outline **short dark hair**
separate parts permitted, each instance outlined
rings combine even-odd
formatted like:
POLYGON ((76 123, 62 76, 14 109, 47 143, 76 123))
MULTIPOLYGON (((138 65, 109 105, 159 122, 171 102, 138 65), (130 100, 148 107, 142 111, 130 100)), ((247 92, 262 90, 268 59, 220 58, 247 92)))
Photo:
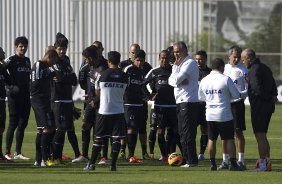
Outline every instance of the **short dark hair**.
POLYGON ((230 56, 232 53, 233 52, 235 52, 240 55, 242 52, 242 51, 241 47, 237 46, 238 45, 234 45, 230 47, 228 52, 230 56))
POLYGON ((57 62, 59 60, 59 56, 57 52, 55 51, 57 50, 53 50, 51 49, 47 51, 46 50, 45 57, 47 54, 49 58, 53 59, 57 62))
POLYGON ((170 57, 170 52, 167 50, 162 50, 159 54, 159 58, 162 52, 163 53, 167 53, 168 57, 170 57))
POLYGON ((102 42, 98 41, 94 41, 92 45, 97 45, 98 48, 103 48, 102 42))
POLYGON ((109 52, 108 53, 108 61, 114 65, 118 65, 120 62, 121 54, 119 52, 115 51, 111 51, 109 52))
POLYGON ((54 45, 55 48, 60 47, 68 47, 68 40, 62 33, 58 32, 56 35, 56 39, 54 45))
POLYGON ((211 69, 215 70, 219 70, 220 68, 225 66, 225 64, 223 60, 224 59, 218 58, 216 58, 212 60, 211 63, 211 69))
POLYGON ((97 47, 96 47, 93 45, 88 47, 83 50, 82 55, 87 58, 93 58, 97 59, 98 58, 97 47))
POLYGON ((20 36, 21 37, 17 37, 15 40, 14 45, 17 46, 20 44, 20 43, 24 45, 28 45, 28 39, 24 36, 20 36))
POLYGON ((202 50, 198 50, 200 51, 197 51, 195 55, 199 55, 206 59, 207 59, 207 55, 206 51, 202 50))
POLYGON ((134 58, 132 59, 139 58, 144 59, 145 61, 146 55, 145 51, 141 49, 142 50, 137 51, 137 52, 134 58))

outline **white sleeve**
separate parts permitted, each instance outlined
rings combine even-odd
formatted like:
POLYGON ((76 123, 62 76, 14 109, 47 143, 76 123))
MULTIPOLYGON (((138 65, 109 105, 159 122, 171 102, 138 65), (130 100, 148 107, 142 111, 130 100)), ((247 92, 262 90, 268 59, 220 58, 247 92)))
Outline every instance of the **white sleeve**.
POLYGON ((233 99, 237 99, 241 97, 241 95, 235 85, 230 77, 228 77, 228 81, 227 82, 228 88, 230 92, 231 96, 233 99))
POLYGON ((198 97, 200 101, 206 101, 206 98, 203 90, 202 89, 202 83, 201 81, 199 86, 198 93, 198 97))
POLYGON ((169 78, 169 84, 174 87, 178 87, 181 83, 182 82, 186 79, 188 79, 188 75, 187 74, 189 70, 189 64, 190 63, 186 62, 181 66, 180 67, 179 73, 176 69, 177 68, 174 64, 171 76, 169 78))

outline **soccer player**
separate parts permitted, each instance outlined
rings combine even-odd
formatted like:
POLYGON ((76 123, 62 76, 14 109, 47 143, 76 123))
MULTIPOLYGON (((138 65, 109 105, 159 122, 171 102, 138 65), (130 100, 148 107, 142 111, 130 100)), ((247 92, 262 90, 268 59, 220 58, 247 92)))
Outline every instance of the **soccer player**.
POLYGON ((6 93, 5 84, 7 85, 11 85, 11 80, 10 76, 5 68, 5 64, 4 61, 5 57, 5 53, 1 47, 0 48, 0 161, 5 161, 7 160, 4 156, 3 154, 2 147, 3 134, 5 129, 6 113, 6 101, 5 103, 6 93))
POLYGON ((118 67, 120 60, 120 53, 114 51, 108 52, 108 61, 109 69, 102 72, 100 77, 98 81, 95 86, 97 96, 100 96, 100 105, 98 117, 95 126, 95 138, 93 146, 91 159, 87 165, 83 170, 95 170, 95 163, 102 146, 103 142, 103 138, 107 137, 111 137, 113 139, 112 148, 112 161, 110 167, 110 171, 116 171, 116 163, 120 149, 120 138, 125 138, 125 131, 124 108, 123 97, 128 82, 128 78, 126 74, 118 67))
MULTIPOLYGON (((244 136, 243 131, 246 130, 245 115, 245 106, 244 101, 247 96, 247 91, 248 87, 247 82, 247 75, 248 71, 247 69, 240 61, 242 49, 236 45, 231 47, 230 48, 228 52, 229 56, 229 63, 225 65, 225 67, 224 74, 230 77, 238 90, 241 94, 241 97, 237 99, 232 99, 231 102, 231 106, 233 117, 233 121, 235 133, 236 141, 237 139, 238 151, 238 164, 242 169, 246 170, 244 159, 245 140, 244 136)), ((223 161, 219 168, 224 169, 228 169, 228 157, 227 150, 223 150, 223 161)))
MULTIPOLYGON (((197 120, 198 125, 200 125, 201 134, 200 141, 200 152, 198 156, 198 161, 203 160, 205 159, 204 155, 208 141, 207 123, 205 115, 206 113, 206 103, 204 102, 199 102, 199 107, 198 122, 197 120)), ((199 84, 201 80, 211 72, 211 70, 207 65, 207 55, 206 51, 202 50, 198 50, 200 51, 197 51, 194 58, 198 65, 199 69, 199 84)))
MULTIPOLYGON (((79 77, 79 82, 82 88, 84 88, 86 92, 86 98, 84 112, 84 117, 82 125, 82 149, 83 151, 81 156, 77 158, 72 161, 73 163, 80 162, 88 161, 88 151, 90 140, 91 134, 90 132, 92 127, 95 127, 96 117, 99 105, 99 97, 96 97, 95 92, 95 82, 99 74, 103 71, 108 68, 107 60, 102 56, 103 47, 101 42, 95 41, 92 46, 85 49, 82 54, 84 58, 84 65, 81 67, 79 77), (96 104, 95 106, 92 104, 96 104), (94 62, 89 62, 92 61, 94 62)), ((103 151, 104 156, 101 160, 101 164, 107 162, 107 151, 103 151)))
POLYGON ((251 118, 253 130, 258 144, 259 159, 256 165, 256 171, 271 171, 270 154, 270 147, 269 142, 267 138, 267 134, 270 121, 272 114, 275 110, 275 104, 277 101, 277 96, 278 94, 276 84, 271 71, 269 67, 262 63, 259 58, 257 58, 254 50, 248 48, 242 51, 241 57, 242 61, 246 66, 249 70, 248 77, 248 95, 250 103, 251 109, 251 118))
POLYGON ((176 106, 173 89, 173 87, 168 84, 168 79, 172 71, 172 67, 169 63, 169 52, 166 50, 162 50, 159 55, 159 67, 156 68, 150 71, 148 77, 147 75, 144 84, 150 83, 152 87, 152 91, 149 98, 154 101, 154 110, 157 126, 158 142, 160 149, 162 157, 162 162, 167 162, 168 156, 170 152, 172 145, 172 139, 177 137, 173 135, 177 132, 177 125, 176 106), (165 134, 165 130, 167 130, 167 134, 170 134, 166 146, 165 134))
MULTIPOLYGON (((66 131, 73 132, 74 134, 73 113, 72 86, 77 85, 77 78, 70 64, 69 59, 66 55, 66 53, 68 46, 68 41, 66 37, 59 32, 56 36, 56 40, 54 46, 60 58, 58 62, 52 67, 56 71, 56 75, 53 79, 51 83, 51 97, 52 109, 54 117, 54 120, 56 124, 56 131, 53 142, 54 149, 53 158, 55 162, 51 163, 50 161, 50 165, 57 164, 61 164, 63 146, 64 146, 65 135, 66 131)), ((76 137, 72 136, 73 140, 69 142, 71 143, 74 149, 76 158, 80 156, 80 154, 76 137)))
POLYGON ((11 76, 11 83, 13 87, 8 91, 8 98, 9 120, 9 124, 6 135, 6 151, 5 158, 9 160, 18 159, 28 160, 31 159, 23 155, 21 151, 24 138, 24 131, 27 126, 31 108, 30 101, 30 77, 31 65, 29 57, 25 57, 26 52, 28 48, 28 39, 23 36, 16 38, 14 43, 16 52, 16 54, 10 57, 5 60, 6 64, 6 68, 11 76), (11 152, 11 148, 13 140, 14 133, 16 129, 16 149, 13 158, 11 152))
POLYGON ((133 59, 133 64, 125 67, 124 71, 129 77, 129 83, 126 89, 124 100, 125 110, 125 116, 127 127, 127 138, 128 148, 129 152, 128 157, 129 162, 136 163, 141 161, 137 159, 134 155, 136 146, 138 133, 140 128, 144 127, 143 120, 144 117, 143 112, 143 101, 144 93, 143 89, 144 75, 141 69, 144 63, 145 53, 139 50, 135 55, 133 59))
MULTIPOLYGON (((142 154, 142 159, 150 159, 150 157, 147 152, 147 135, 146 128, 148 116, 148 106, 147 101, 144 101, 143 99, 143 119, 142 126, 140 126, 139 133, 139 139, 141 144, 142 154)), ((139 45, 137 44, 133 44, 130 46, 129 53, 129 59, 126 60, 121 62, 119 65, 119 67, 123 69, 127 66, 131 65, 132 64, 136 54, 140 51, 144 53, 142 54, 144 57, 143 59, 144 61, 141 69, 144 76, 146 76, 148 72, 152 69, 152 67, 149 63, 145 61, 146 57, 146 54, 144 50, 141 50, 139 45)), ((122 140, 121 153, 120 157, 124 159, 126 158, 125 153, 125 148, 126 144, 124 140, 122 140)))
POLYGON ((201 80, 199 87, 199 99, 206 102, 206 118, 208 125, 208 134, 209 138, 208 147, 210 156, 211 168, 209 168, 213 171, 217 170, 217 167, 215 159, 216 151, 216 141, 219 135, 224 142, 223 146, 227 149, 230 156, 231 164, 230 170, 241 170, 236 161, 236 147, 234 141, 234 128, 232 120, 233 118, 231 110, 231 98, 239 98, 240 94, 236 87, 231 79, 223 74, 225 65, 223 59, 217 58, 211 61, 211 66, 212 70, 211 73, 201 80))
POLYGON ((174 55, 176 59, 173 65, 171 76, 169 78, 169 84, 174 87, 174 94, 176 101, 177 106, 178 126, 178 130, 180 137, 183 152, 183 156, 186 160, 186 164, 180 167, 188 168, 198 165, 198 159, 196 151, 196 137, 197 127, 198 101, 198 87, 199 69, 194 59, 188 55, 188 50, 186 44, 181 41, 173 44, 173 49, 174 55))
POLYGON ((51 67, 60 59, 56 51, 51 49, 47 51, 42 59, 34 63, 31 70, 31 88, 30 92, 31 96, 31 105, 34 111, 36 122, 37 127, 36 146, 36 157, 34 165, 37 166, 42 166, 42 167, 46 166, 46 162, 48 158, 50 158, 48 147, 50 144, 50 135, 55 129, 55 127, 51 112, 51 104, 50 100, 51 94, 51 81, 56 74, 54 71, 52 72, 49 67, 51 67))

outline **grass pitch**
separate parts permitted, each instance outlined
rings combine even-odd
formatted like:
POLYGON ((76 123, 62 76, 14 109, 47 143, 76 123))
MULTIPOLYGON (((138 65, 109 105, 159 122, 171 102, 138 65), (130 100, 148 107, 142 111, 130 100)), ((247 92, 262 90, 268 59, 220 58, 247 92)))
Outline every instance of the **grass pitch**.
MULTIPOLYGON (((130 164, 121 160, 118 163, 118 171, 114 172, 109 171, 108 165, 96 165, 96 171, 83 171, 82 169, 87 164, 74 164, 70 161, 61 166, 43 168, 33 166, 35 155, 35 142, 36 128, 33 111, 31 114, 29 124, 26 130, 22 151, 27 156, 33 158, 29 161, 19 161, 17 160, 12 163, 0 163, 0 184, 18 183, 39 184, 51 183, 56 184, 95 183, 176 183, 196 183, 194 184, 215 183, 226 184, 251 183, 260 184, 281 183, 282 172, 282 153, 281 146, 282 140, 281 127, 282 113, 281 115, 282 106, 277 105, 270 124, 268 136, 271 148, 271 159, 273 171, 261 173, 252 172, 258 155, 257 148, 257 144, 251 128, 249 107, 246 108, 246 114, 247 130, 245 131, 246 145, 245 158, 246 156, 247 171, 241 172, 220 171, 214 172, 209 171, 209 160, 199 162, 199 166, 194 168, 186 168, 172 167, 158 161, 160 155, 157 143, 155 149, 156 160, 146 160, 140 164, 130 164)), ((74 153, 66 137, 64 154, 74 157, 74 153)), ((75 122, 76 128, 76 133, 81 147, 81 119, 75 122)), ((222 157, 220 145, 218 140, 217 161, 219 166, 222 157)), ((141 156, 141 149, 138 143, 136 150, 136 155, 141 156)), ((197 146, 199 149, 199 141, 200 133, 198 133, 197 140, 197 146)), ((5 134, 2 147, 5 148, 5 134)), ((83 104, 77 104, 80 108, 83 104)), ((204 154, 208 159, 208 153, 204 154)), ((15 146, 15 139, 12 145, 15 146)), ((7 119, 6 125, 9 124, 7 119)))

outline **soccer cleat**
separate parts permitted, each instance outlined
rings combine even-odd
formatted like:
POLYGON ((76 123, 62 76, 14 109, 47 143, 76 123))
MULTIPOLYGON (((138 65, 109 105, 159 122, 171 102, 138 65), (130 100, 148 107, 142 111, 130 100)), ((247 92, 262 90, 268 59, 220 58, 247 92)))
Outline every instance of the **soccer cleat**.
POLYGON ((5 157, 6 159, 11 161, 12 160, 14 159, 12 158, 11 154, 5 154, 5 157))
POLYGON ((205 159, 204 154, 199 154, 198 159, 200 161, 206 160, 205 159))
POLYGON ((255 172, 263 172, 267 171, 267 168, 256 168, 252 171, 255 172))
POLYGON ((163 159, 162 155, 158 160, 160 161, 164 160, 163 159))
POLYGON ((180 167, 185 168, 195 167, 199 164, 186 164, 188 163, 185 164, 180 166, 180 167))
POLYGON ((110 167, 110 171, 116 171, 117 170, 116 165, 111 165, 110 167))
POLYGON ((210 168, 211 171, 217 171, 217 166, 215 165, 211 165, 210 168))
POLYGON ((100 165, 107 164, 109 161, 106 157, 102 157, 100 161, 97 163, 100 165))
POLYGON ((46 162, 43 160, 42 159, 40 166, 43 167, 47 167, 46 162))
POLYGON ((143 161, 142 160, 138 160, 135 156, 133 156, 129 158, 129 162, 132 163, 142 163, 143 161))
POLYGON ((86 167, 84 168, 82 169, 86 171, 89 170, 95 170, 95 165, 93 164, 87 163, 86 167))
POLYGON ((140 158, 144 160, 145 159, 151 159, 151 158, 148 153, 146 153, 140 158))
POLYGON ((65 161, 68 160, 72 159, 70 157, 66 155, 62 155, 62 158, 61 159, 65 161))
POLYGON ((231 165, 229 169, 231 171, 243 171, 243 170, 240 166, 236 164, 237 165, 231 165))
POLYGON ((53 166, 60 165, 64 165, 62 161, 58 159, 59 160, 47 160, 46 163, 47 166, 53 166))
POLYGON ((126 160, 126 156, 125 152, 120 152, 119 159, 126 160))
POLYGON ((162 162, 167 163, 168 163, 168 157, 163 157, 162 160, 162 162))
POLYGON ((229 169, 229 165, 227 163, 223 162, 222 162, 220 166, 219 166, 217 170, 228 170, 229 169))
POLYGON ((33 165, 38 167, 39 166, 41 165, 36 161, 35 161, 33 165))
POLYGON ((271 166, 272 167, 271 163, 269 162, 267 162, 266 165, 266 171, 271 171, 272 170, 271 166))
POLYGON ((246 166, 243 162, 239 161, 237 163, 239 167, 243 170, 246 170, 246 166))
POLYGON ((154 159, 154 154, 148 154, 151 159, 154 159))
POLYGON ((16 159, 25 160, 30 160, 30 158, 26 157, 22 154, 19 154, 15 153, 14 156, 15 161, 16 159))
POLYGON ((259 168, 259 160, 257 160, 256 163, 255 168, 259 168))
POLYGON ((72 163, 79 163, 83 162, 87 162, 90 160, 88 158, 81 155, 81 156, 78 157, 72 160, 72 163))

